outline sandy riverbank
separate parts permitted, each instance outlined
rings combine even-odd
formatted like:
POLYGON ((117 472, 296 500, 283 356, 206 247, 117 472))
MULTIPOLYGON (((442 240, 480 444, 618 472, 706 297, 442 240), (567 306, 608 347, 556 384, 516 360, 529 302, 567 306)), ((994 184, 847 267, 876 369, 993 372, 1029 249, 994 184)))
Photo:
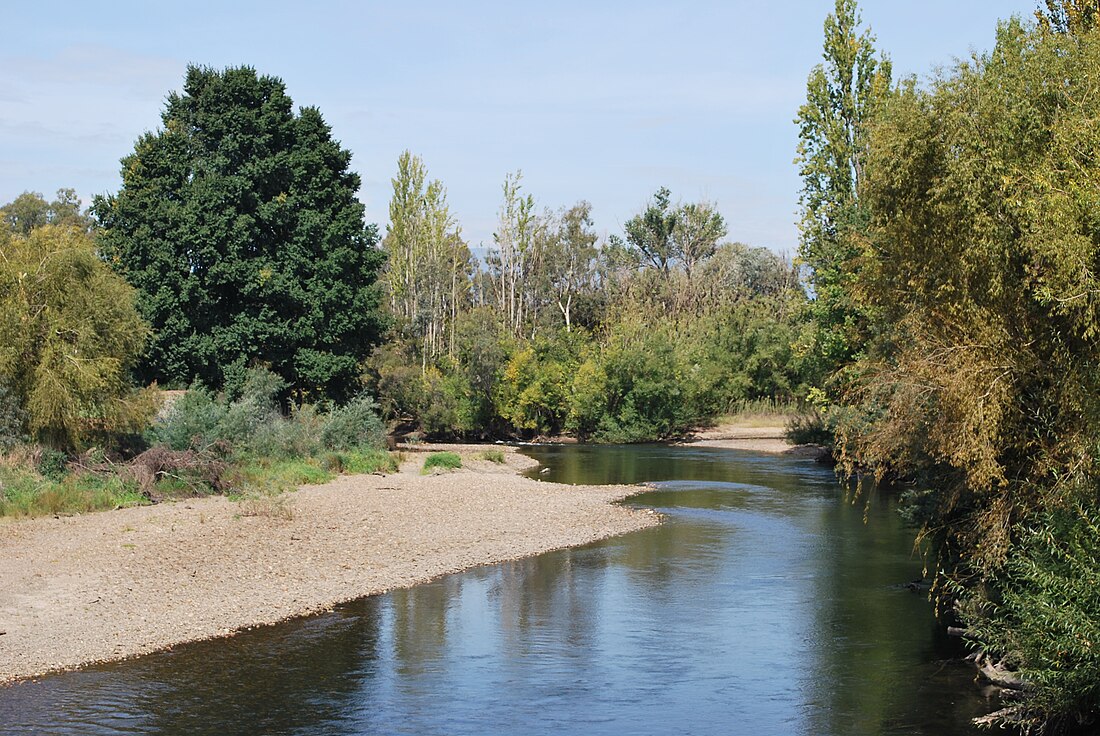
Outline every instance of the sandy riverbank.
POLYGON ((817 459, 822 453, 822 449, 815 445, 793 445, 787 441, 785 427, 781 425, 772 425, 752 426, 732 424, 721 424, 711 428, 700 429, 693 433, 692 438, 682 444, 694 446, 753 451, 768 454, 778 454, 817 459))
POLYGON ((383 476, 344 476, 324 486, 306 487, 286 496, 289 515, 276 506, 248 508, 220 497, 69 517, 0 522, 0 683, 99 661, 120 659, 321 610, 337 603, 421 582, 450 572, 580 544, 652 526, 657 517, 612 503, 643 489, 636 487, 565 486, 526 479, 517 472, 536 463, 506 447, 504 466, 476 458, 485 447, 457 447, 466 467, 448 474, 419 476, 422 456, 412 452, 399 473, 383 476))

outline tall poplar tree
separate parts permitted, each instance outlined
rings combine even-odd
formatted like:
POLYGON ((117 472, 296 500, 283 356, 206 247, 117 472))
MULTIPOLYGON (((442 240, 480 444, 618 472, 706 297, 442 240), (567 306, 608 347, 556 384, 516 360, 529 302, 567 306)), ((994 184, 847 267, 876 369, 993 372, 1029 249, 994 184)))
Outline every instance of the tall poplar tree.
POLYGON ((860 199, 868 123, 891 88, 891 64, 886 57, 876 55, 873 35, 867 30, 860 31, 861 20, 855 0, 836 0, 835 11, 826 18, 824 26, 824 62, 813 69, 807 82, 807 100, 798 113, 799 139, 797 162, 802 176, 800 258, 809 268, 809 278, 814 294, 811 310, 816 329, 814 352, 824 376, 851 361, 862 343, 865 321, 854 302, 852 292, 860 247, 859 240, 867 225, 867 212, 860 199))
POLYGON ((351 154, 338 144, 317 108, 305 107, 296 112, 281 80, 246 67, 220 70, 190 66, 182 92, 169 94, 160 130, 143 135, 122 162, 123 185, 117 195, 96 198, 93 211, 104 230, 100 245, 107 262, 138 290, 138 307, 153 329, 151 345, 138 371, 142 379, 182 385, 197 379, 215 388, 236 382, 250 364, 263 363, 280 375, 302 396, 346 397, 358 389, 359 363, 379 337, 381 322, 375 279, 384 259, 375 226, 364 225, 364 207, 356 198, 360 177, 349 169, 351 154))
POLYGON ((391 180, 393 192, 389 208, 390 224, 383 245, 388 257, 384 280, 391 310, 419 340, 424 364, 444 353, 453 353, 455 322, 459 311, 468 306, 472 266, 469 248, 462 239, 460 229, 446 201, 446 189, 439 180, 426 181, 426 170, 420 158, 405 150, 399 158, 397 175, 391 180))

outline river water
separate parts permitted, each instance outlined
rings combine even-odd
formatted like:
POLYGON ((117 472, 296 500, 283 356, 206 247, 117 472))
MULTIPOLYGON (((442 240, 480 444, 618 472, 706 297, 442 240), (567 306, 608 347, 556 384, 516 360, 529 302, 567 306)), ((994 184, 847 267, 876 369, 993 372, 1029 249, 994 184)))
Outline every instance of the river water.
POLYGON ((955 660, 958 644, 940 635, 923 594, 911 592, 905 584, 921 577, 921 567, 891 499, 880 494, 851 503, 828 470, 806 461, 724 450, 651 446, 609 447, 566 446, 525 449, 551 470, 540 478, 568 483, 653 483, 655 489, 629 501, 667 515, 662 526, 584 547, 444 577, 432 583, 356 601, 328 613, 119 663, 107 664, 0 689, 0 734, 164 734, 193 736, 235 734, 793 734, 849 736, 863 734, 970 734, 969 719, 995 708, 974 687, 972 670, 955 660))

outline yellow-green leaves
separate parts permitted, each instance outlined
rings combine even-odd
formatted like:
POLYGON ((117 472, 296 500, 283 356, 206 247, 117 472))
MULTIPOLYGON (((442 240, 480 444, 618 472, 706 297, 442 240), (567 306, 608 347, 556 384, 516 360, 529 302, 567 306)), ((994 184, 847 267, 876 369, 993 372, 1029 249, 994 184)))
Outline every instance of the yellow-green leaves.
POLYGON ((3 235, 0 240, 0 383, 6 384, 26 412, 29 432, 40 440, 57 446, 76 447, 97 433, 132 429, 147 417, 152 404, 132 392, 128 371, 143 346, 148 330, 133 307, 133 291, 98 259, 92 238, 77 228, 46 225, 23 235, 3 235))

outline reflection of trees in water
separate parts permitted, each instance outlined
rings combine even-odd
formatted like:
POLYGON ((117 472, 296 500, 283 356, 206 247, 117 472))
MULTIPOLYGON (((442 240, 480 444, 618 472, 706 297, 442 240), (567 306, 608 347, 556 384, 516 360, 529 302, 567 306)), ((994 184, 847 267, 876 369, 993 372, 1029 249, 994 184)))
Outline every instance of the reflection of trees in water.
POLYGON ((494 597, 499 603, 500 629, 505 656, 524 658, 549 650, 558 653, 589 647, 593 639, 592 622, 598 613, 599 597, 593 589, 600 584, 598 571, 606 567, 606 556, 581 550, 568 550, 515 561, 501 565, 494 597))
POLYGON ((916 531, 904 528, 889 491, 864 489, 865 496, 854 503, 822 504, 818 518, 819 568, 813 578, 816 591, 811 603, 811 653, 803 686, 806 692, 821 693, 816 699, 821 705, 809 713, 812 733, 881 734, 905 727, 904 732, 943 734, 967 733, 973 702, 964 696, 971 683, 958 677, 959 669, 944 666, 948 645, 932 617, 932 607, 923 591, 906 589, 906 584, 921 576, 921 562, 911 545, 916 531), (943 697, 943 688, 955 687, 957 697, 943 697))
POLYGON ((536 470, 533 476, 556 482, 584 484, 628 484, 669 480, 691 480, 748 483, 760 483, 763 478, 776 476, 774 469, 757 469, 748 464, 729 462, 729 455, 723 451, 703 448, 672 447, 661 445, 632 445, 628 446, 580 446, 523 448, 524 452, 550 468, 550 474, 540 475, 536 470))
POLYGON ((344 606, 329 614, 246 631, 232 637, 183 645, 173 650, 51 679, 49 712, 42 713, 42 724, 85 721, 74 733, 88 733, 89 699, 111 702, 116 714, 113 719, 146 733, 195 736, 262 733, 315 732, 325 723, 340 720, 355 701, 362 700, 361 683, 370 677, 377 654, 379 600, 372 598, 344 606))
POLYGON ((439 580, 407 589, 396 589, 387 594, 392 632, 392 654, 396 671, 403 678, 416 678, 432 668, 446 650, 448 632, 447 619, 451 604, 461 599, 462 581, 461 576, 448 576, 439 580))

